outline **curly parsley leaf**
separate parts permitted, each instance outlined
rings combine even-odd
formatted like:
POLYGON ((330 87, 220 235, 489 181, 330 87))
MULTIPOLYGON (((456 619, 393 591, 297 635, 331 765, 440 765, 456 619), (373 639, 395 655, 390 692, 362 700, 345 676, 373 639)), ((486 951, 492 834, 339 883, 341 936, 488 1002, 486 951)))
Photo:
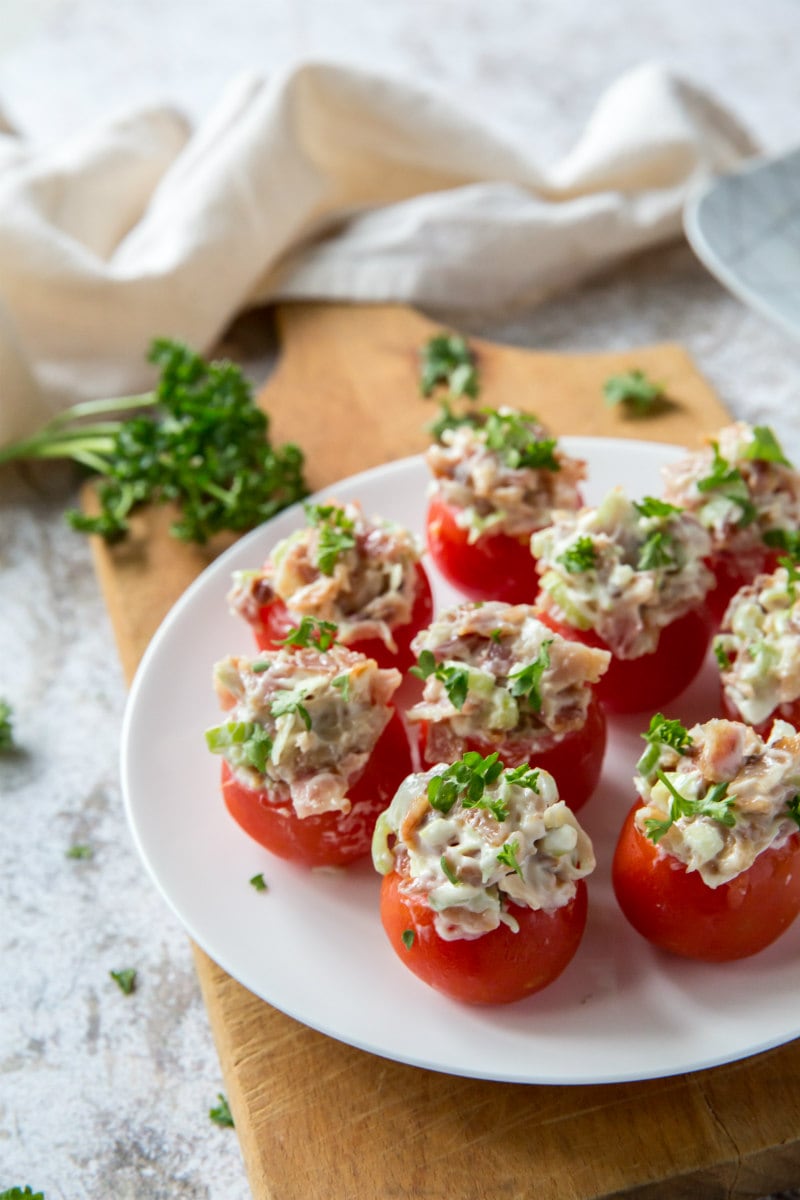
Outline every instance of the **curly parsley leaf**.
POLYGON ((533 769, 527 764, 520 764, 518 767, 506 770, 504 777, 508 783, 535 791, 538 795, 539 789, 538 782, 540 773, 539 769, 533 769))
POLYGON ((318 530, 317 566, 324 575, 331 576, 338 561, 347 551, 355 548, 354 522, 341 507, 333 505, 307 504, 305 510, 309 524, 318 530))
POLYGON ((215 1123, 223 1127, 234 1127, 234 1122, 230 1107, 226 1097, 221 1093, 217 1093, 218 1104, 209 1109, 209 1117, 215 1123))
POLYGON ((254 527, 309 493, 303 477, 304 457, 297 445, 289 444, 276 448, 270 444, 268 418, 255 401, 251 387, 238 366, 226 360, 207 362, 182 343, 159 338, 151 344, 148 359, 161 369, 161 377, 154 391, 138 396, 88 402, 71 407, 31 437, 0 450, 0 462, 41 458, 69 458, 101 478, 96 491, 101 511, 95 517, 75 510, 66 514, 72 528, 116 542, 128 533, 130 513, 143 504, 175 503, 180 514, 170 531, 179 540, 202 543, 221 530, 240 532, 254 527))
POLYGON ((541 644, 536 659, 515 671, 509 673, 508 678, 510 685, 509 691, 513 697, 526 699, 531 708, 535 712, 540 712, 542 704, 542 699, 540 691, 540 685, 544 672, 551 666, 549 648, 554 639, 550 637, 541 644))
POLYGON ((736 797, 727 795, 728 782, 717 783, 708 788, 704 795, 696 797, 685 797, 679 792, 665 773, 659 769, 655 775, 667 789, 670 795, 670 809, 668 817, 664 820, 652 819, 645 820, 646 835, 656 844, 680 817, 706 816, 727 827, 734 827, 737 818, 732 810, 736 797))
POLYGON ((302 617, 299 626, 292 627, 285 638, 279 640, 278 644, 287 646, 318 649, 323 652, 329 649, 331 645, 335 642, 339 627, 334 623, 307 615, 302 617))
POLYGON ((587 535, 580 535, 556 560, 564 566, 569 574, 580 574, 596 568, 597 562, 597 549, 591 537, 587 535))
POLYGON ((475 751, 467 751, 461 759, 448 766, 445 771, 432 777, 428 782, 427 793, 431 806, 439 811, 447 813, 460 798, 468 806, 477 806, 483 798, 485 789, 496 781, 503 772, 503 765, 497 752, 484 757, 475 751))
POLYGON ((652 380, 640 368, 610 376, 603 385, 603 392, 607 406, 623 405, 636 415, 645 415, 653 412, 663 405, 666 399, 663 385, 652 380))
POLYGON ((659 712, 652 717, 647 731, 640 736, 648 743, 648 748, 641 757, 636 768, 637 772, 646 777, 650 775, 659 761, 662 746, 670 747, 680 755, 687 755, 693 744, 693 740, 687 728, 677 719, 669 719, 659 712))
POLYGON ((520 878, 524 879, 523 871, 517 857, 519 850, 519 843, 515 840, 511 840, 503 845, 497 854, 497 861, 501 864, 507 866, 512 870, 517 873, 520 878))
POLYGON ((791 467, 791 463, 786 457, 772 429, 767 426, 758 425, 753 428, 753 437, 744 450, 744 457, 751 460, 776 463, 784 466, 791 467))
POLYGON ((475 399, 479 395, 480 385, 477 367, 473 353, 464 337, 453 333, 441 333, 430 338, 420 350, 420 390, 423 396, 430 397, 438 387, 443 387, 453 396, 465 396, 475 399))
POLYGON ((208 749, 213 753, 220 754, 233 764, 252 767, 261 774, 265 774, 267 761, 272 749, 272 740, 264 728, 256 722, 245 722, 241 721, 221 724, 206 731, 205 738, 208 749))
POLYGON ((512 469, 542 469, 558 471, 562 468, 555 454, 558 439, 537 437, 531 426, 532 416, 521 413, 485 410, 486 419, 484 427, 487 447, 499 454, 505 465, 512 469))
POLYGON ((122 992, 126 995, 130 995, 135 991, 137 974, 136 970, 132 968, 125 968, 118 970, 110 970, 109 975, 115 981, 122 992))
POLYGON ((437 663, 434 654, 429 650, 423 650, 418 657, 417 664, 409 669, 409 672, 424 681, 432 676, 442 683, 453 707, 460 711, 463 707, 467 697, 469 688, 469 669, 464 665, 452 663, 437 663))

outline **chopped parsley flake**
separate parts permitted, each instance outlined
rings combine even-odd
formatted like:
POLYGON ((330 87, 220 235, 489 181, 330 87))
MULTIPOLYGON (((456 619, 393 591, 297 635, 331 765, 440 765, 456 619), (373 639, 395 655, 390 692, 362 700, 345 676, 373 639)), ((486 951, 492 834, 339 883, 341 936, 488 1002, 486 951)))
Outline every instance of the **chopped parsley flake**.
POLYGON ((788 814, 800 827, 800 794, 796 794, 788 803, 788 814))
POLYGON ((587 535, 580 535, 556 561, 563 564, 569 574, 579 574, 595 569, 597 562, 597 549, 591 537, 587 535))
POLYGON ((16 1186, 0 1192, 0 1200, 45 1200, 45 1196, 43 1192, 34 1192, 28 1185, 23 1188, 16 1186))
POLYGON ((465 665, 437 663, 433 652, 429 650, 423 650, 418 657, 417 665, 408 669, 410 673, 425 681, 432 676, 442 683, 450 701, 457 710, 461 710, 466 700, 469 688, 469 670, 465 665))
POLYGON ((13 711, 11 705, 6 701, 0 698, 0 752, 8 751, 14 747, 14 741, 12 721, 13 711))
POLYGON ((720 453, 718 443, 712 440, 711 444, 713 451, 712 467, 709 474, 697 481, 697 488, 701 493, 720 492, 724 497, 737 505, 742 512, 737 525, 743 529, 757 518, 757 511, 750 497, 746 482, 738 468, 732 466, 720 453))
POLYGON ((715 639, 713 643, 713 652, 719 668, 722 672, 727 670, 732 666, 732 661, 725 647, 720 639, 715 639))
POLYGON ((354 523, 341 508, 333 505, 305 504, 305 510, 309 523, 319 530, 318 542, 317 565, 322 574, 330 576, 342 555, 356 546, 356 540, 353 532, 354 523))
POLYGON ((602 386, 607 406, 622 404, 638 415, 644 415, 658 409, 666 398, 663 385, 652 380, 640 369, 633 369, 610 377, 602 386))
POLYGON ((266 764, 272 749, 272 740, 262 726, 255 722, 230 722, 208 729, 205 736, 208 749, 213 753, 221 754, 229 761, 238 762, 251 767, 263 775, 266 770, 266 764))
POLYGON ((651 719, 648 730, 640 736, 648 743, 648 747, 637 764, 636 770, 647 778, 658 764, 662 745, 669 747, 681 755, 687 754, 693 744, 693 740, 686 727, 677 720, 666 718, 662 713, 656 713, 651 719))
POLYGON ((455 886, 460 886, 460 881, 444 855, 442 855, 440 859, 440 866, 442 871, 450 883, 455 886))
POLYGON ((83 860, 91 859, 93 856, 93 850, 91 846, 87 844, 72 844, 65 853, 65 856, 70 859, 83 860))
POLYGON ((508 678, 511 684, 510 689, 511 695, 518 698, 522 697, 526 698, 532 710, 537 713, 541 710, 542 698, 539 689, 542 677, 545 671, 550 665, 549 647, 554 639, 550 638, 543 642, 536 659, 531 663, 509 674, 508 678))
POLYGON ((674 568, 678 565, 674 538, 669 534, 661 530, 654 530, 646 539, 640 548, 637 563, 637 569, 641 571, 665 568, 674 568))
POLYGON ((115 981, 122 992, 127 995, 135 992, 137 971, 131 967, 118 970, 111 970, 109 973, 110 977, 115 981))
POLYGON ((315 648, 323 652, 329 649, 336 639, 339 627, 334 623, 307 615, 302 617, 299 626, 292 627, 286 637, 280 640, 279 644, 294 647, 315 648))
POLYGON ((414 943, 415 939, 415 931, 412 929, 404 929, 401 935, 401 939, 404 946, 407 950, 410 950, 414 943))
POLYGON ((512 469, 544 469, 554 471, 560 470, 560 465, 554 453, 557 445, 556 438, 536 438, 530 428, 531 416, 515 412, 502 413, 494 410, 487 410, 485 429, 487 447, 499 454, 504 464, 512 469))
POLYGON ((482 800, 485 788, 495 782, 504 770, 497 751, 485 758, 475 751, 467 751, 461 759, 447 767, 443 773, 432 777, 428 782, 427 793, 431 806, 439 811, 449 812, 459 798, 475 807, 482 800))
POLYGON ((502 864, 507 866, 512 870, 517 873, 520 878, 524 878, 522 869, 517 858, 519 850, 519 844, 515 839, 504 844, 497 854, 497 861, 502 864))
POLYGON ((641 516, 646 518, 655 517, 665 517, 678 514, 682 512, 681 508, 655 497, 647 496, 640 501, 633 501, 634 507, 641 516))
POLYGON ((268 886, 264 878, 263 873, 257 873, 250 878, 249 882, 255 891, 262 892, 268 890, 268 886))
POLYGON ((302 701, 307 698, 304 688, 283 690, 276 693, 270 705, 270 714, 276 718, 286 715, 297 714, 303 722, 307 730, 311 730, 312 724, 311 716, 302 701))
POLYGON ((234 1120, 227 1099, 222 1093, 218 1093, 217 1098, 219 1104, 209 1109, 209 1116, 212 1121, 217 1124, 224 1127, 234 1127, 234 1120))
POLYGON ((744 451, 744 457, 752 460, 777 463, 789 467, 793 466, 785 455, 773 431, 767 426, 759 426, 753 427, 753 438, 744 451))

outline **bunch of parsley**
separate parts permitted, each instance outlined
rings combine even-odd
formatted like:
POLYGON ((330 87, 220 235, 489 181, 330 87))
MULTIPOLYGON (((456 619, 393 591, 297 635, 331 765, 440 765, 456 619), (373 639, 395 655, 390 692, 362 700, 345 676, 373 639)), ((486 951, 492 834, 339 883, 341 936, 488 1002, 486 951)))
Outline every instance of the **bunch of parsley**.
POLYGON ((179 540, 203 543, 220 530, 242 532, 266 520, 309 493, 303 476, 304 456, 294 443, 274 448, 268 437, 268 417, 255 403, 251 387, 238 365, 223 360, 208 362, 180 342, 160 338, 152 343, 148 358, 162 370, 156 390, 141 396, 76 404, 31 437, 0 450, 0 463, 21 459, 70 458, 103 478, 97 489, 100 511, 95 517, 73 510, 66 515, 73 528, 115 542, 127 534, 129 513, 143 503, 174 503, 181 512, 171 531, 179 540), (120 413, 132 413, 124 418, 105 419, 120 413))

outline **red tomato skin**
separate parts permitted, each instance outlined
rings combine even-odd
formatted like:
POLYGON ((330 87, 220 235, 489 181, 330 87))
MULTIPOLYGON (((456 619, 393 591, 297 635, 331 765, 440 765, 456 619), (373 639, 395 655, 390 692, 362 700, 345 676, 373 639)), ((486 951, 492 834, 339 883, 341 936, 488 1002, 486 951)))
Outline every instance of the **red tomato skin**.
POLYGON ((708 592, 705 603, 716 628, 722 623, 729 602, 741 587, 752 584, 757 575, 763 573, 772 573, 777 567, 781 552, 773 550, 765 545, 757 567, 748 571, 742 571, 738 559, 729 553, 719 552, 706 560, 706 564, 715 576, 716 585, 708 592))
MULTIPOLYGON (((678 695, 694 680, 703 665, 713 635, 713 626, 706 608, 701 607, 691 610, 662 629, 656 651, 633 659, 620 659, 612 654, 608 669, 593 688, 606 710, 611 713, 623 714, 643 711, 654 712, 678 695)), ((584 631, 555 618, 546 608, 536 612, 542 621, 561 635, 594 647, 609 649, 592 629, 584 631)))
POLYGON ((445 579, 471 600, 494 599, 514 603, 532 603, 538 591, 539 583, 535 560, 530 549, 530 535, 517 538, 504 533, 484 534, 471 544, 468 539, 468 531, 456 521, 458 510, 434 495, 429 504, 426 519, 426 539, 431 558, 445 579))
POLYGON ((349 813, 332 812, 299 818, 290 804, 276 806, 267 788, 253 789, 239 782, 224 760, 222 766, 222 795, 230 815, 251 838, 279 857, 310 867, 345 865, 369 854, 376 818, 385 810, 403 779, 413 770, 410 743, 401 719, 395 711, 377 743, 363 771, 348 791, 352 807, 349 813))
MULTIPOLYGON (((775 720, 783 720, 793 725, 795 729, 800 728, 800 696, 793 701, 780 704, 761 722, 753 726, 754 730, 765 740, 768 736, 775 720)), ((749 724, 736 705, 729 697, 724 688, 721 688, 720 706, 723 716, 731 720, 749 724)))
MULTIPOLYGON (((488 737, 467 739, 465 749, 486 756, 496 751, 507 768, 514 768, 524 763, 548 771, 555 778, 561 797, 574 813, 590 799, 599 781, 607 742, 607 724, 604 710, 597 698, 593 696, 588 707, 586 721, 581 729, 567 733, 560 738, 550 733, 528 739, 516 738, 493 740, 488 737)), ((420 751, 423 761, 430 765, 435 762, 426 754, 428 722, 420 722, 420 751)))
POLYGON ((433 925, 435 913, 422 898, 410 896, 402 889, 402 876, 393 870, 383 878, 380 903, 381 919, 393 949, 404 965, 429 986, 453 999, 472 1005, 499 1005, 515 1002, 548 986, 563 972, 576 953, 584 932, 588 908, 587 890, 583 880, 578 880, 574 898, 566 905, 549 913, 511 904, 511 911, 521 927, 515 934, 506 924, 478 938, 449 941, 440 938, 433 925), (411 946, 407 948, 403 941, 403 933, 410 930, 415 934, 411 946))
MULTIPOLYGON (((375 660, 382 669, 395 667, 404 673, 417 661, 410 648, 410 644, 416 633, 430 624, 433 617, 433 597, 430 581, 423 564, 415 564, 417 576, 416 594, 409 623, 394 627, 392 631, 397 647, 395 653, 379 638, 366 638, 350 640, 347 644, 349 649, 360 652, 375 660)), ((253 627, 258 648, 265 651, 275 650, 293 627, 300 626, 300 617, 292 613, 283 600, 276 598, 259 609, 259 624, 253 627)))
POLYGON ((682 957, 709 962, 726 962, 748 957, 771 945, 792 923, 800 910, 800 831, 779 848, 772 848, 760 854, 750 868, 715 890, 706 886, 697 872, 688 872, 676 858, 657 851, 657 847, 635 827, 634 816, 641 804, 637 801, 629 811, 618 841, 612 865, 612 880, 616 898, 625 917, 639 933, 658 948, 682 957))

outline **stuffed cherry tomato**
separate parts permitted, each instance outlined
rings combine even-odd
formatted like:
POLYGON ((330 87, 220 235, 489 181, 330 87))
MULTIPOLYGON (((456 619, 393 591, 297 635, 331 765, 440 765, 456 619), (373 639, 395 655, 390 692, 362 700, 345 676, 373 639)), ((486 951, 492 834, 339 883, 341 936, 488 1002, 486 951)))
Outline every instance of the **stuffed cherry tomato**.
POLYGON ((411 748, 402 722, 390 702, 401 680, 399 671, 380 669, 374 661, 334 643, 324 651, 310 645, 285 648, 254 661, 232 656, 215 667, 215 684, 227 719, 206 733, 209 749, 222 755, 222 793, 229 812, 246 833, 275 854, 308 866, 343 865, 368 853, 376 819, 412 767, 411 748))
POLYGON ((453 761, 469 749, 486 756, 496 750, 507 767, 532 762, 555 777, 561 795, 575 812, 589 799, 599 780, 606 743, 605 713, 592 691, 611 660, 607 651, 591 649, 553 632, 537 618, 533 607, 489 601, 464 603, 440 614, 412 643, 419 664, 412 671, 425 680, 422 699, 407 712, 408 721, 420 728, 420 751, 424 764, 453 761))
POLYGON ((613 888, 622 911, 635 930, 659 948, 680 956, 714 963, 746 958, 770 945, 791 925, 800 910, 800 836, 798 802, 800 783, 800 737, 793 727, 778 721, 765 742, 750 726, 718 719, 687 729, 658 715, 648 731, 649 748, 640 762, 635 784, 641 797, 628 814, 615 851, 612 872, 613 888))
POLYGON ((586 878, 595 867, 590 840, 559 796, 555 781, 547 772, 524 765, 510 771, 497 757, 468 753, 451 765, 439 764, 427 772, 408 776, 376 824, 372 860, 382 876, 381 919, 392 947, 403 964, 428 985, 457 1000, 472 1004, 503 1004, 519 1000, 549 985, 566 969, 581 942, 587 915, 586 878))
POLYGON ((758 576, 753 583, 739 590, 728 605, 720 632, 714 641, 714 650, 720 670, 722 708, 726 716, 750 724, 764 737, 776 718, 800 727, 800 599, 797 570, 788 562, 770 574, 758 576))
POLYGON ((713 579, 704 562, 710 540, 696 519, 671 504, 649 497, 633 502, 619 489, 612 490, 597 509, 585 508, 575 514, 557 514, 552 525, 533 536, 532 543, 542 577, 537 605, 541 619, 556 632, 612 653, 608 669, 597 685, 597 694, 607 710, 621 713, 648 710, 662 705, 685 689, 699 672, 709 647, 713 628, 704 600, 713 579))
POLYGON ((230 609, 250 622, 260 649, 274 649, 283 642, 289 630, 307 617, 337 625, 337 640, 377 661, 380 666, 405 671, 414 659, 408 646, 415 633, 430 621, 433 609, 432 591, 414 536, 393 522, 366 519, 358 504, 306 504, 307 527, 289 536, 275 547, 261 570, 237 572, 229 599, 230 609))
POLYGON ((586 463, 566 455, 533 416, 505 408, 485 411, 467 420, 447 425, 425 456, 434 477, 426 522, 426 535, 431 557, 447 580, 471 599, 495 598, 512 602, 531 602, 537 590, 537 576, 530 549, 530 533, 549 523, 553 509, 576 509, 580 504, 579 483, 586 475, 586 463))
POLYGON ((785 547, 787 539, 796 544, 796 531, 800 522, 800 475, 785 456, 771 428, 737 422, 720 430, 701 450, 689 454, 664 468, 664 498, 695 514, 712 539, 708 563, 715 577, 715 587, 708 593, 707 604, 715 622, 721 621, 730 600, 739 588, 752 582, 758 573, 772 570, 777 562, 772 547, 785 547))

